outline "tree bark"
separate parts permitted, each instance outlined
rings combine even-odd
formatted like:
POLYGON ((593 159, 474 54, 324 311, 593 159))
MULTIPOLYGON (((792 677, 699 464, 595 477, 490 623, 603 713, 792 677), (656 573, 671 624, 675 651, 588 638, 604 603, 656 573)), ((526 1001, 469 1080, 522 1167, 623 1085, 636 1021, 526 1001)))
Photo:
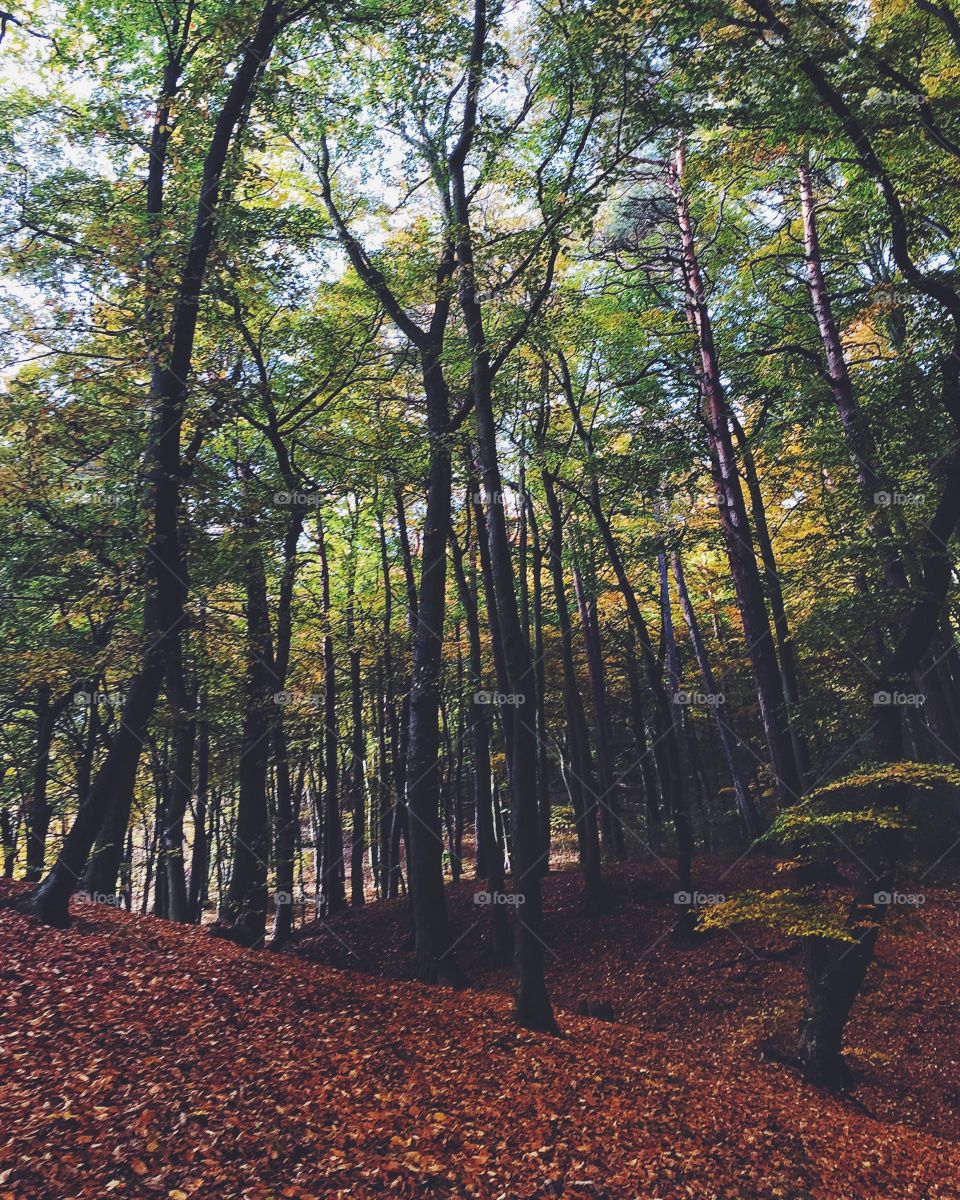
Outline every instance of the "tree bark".
MULTIPOLYGON (((233 842, 233 865, 226 898, 221 908, 221 922, 230 938, 250 947, 260 947, 264 944, 267 909, 267 884, 270 838, 267 792, 267 780, 274 684, 273 653, 266 586, 261 555, 256 545, 250 545, 246 554, 246 654, 245 711, 242 735, 236 827, 233 842)), ((247 533, 253 535, 252 522, 247 533)))
POLYGON ((698 665, 705 693, 714 697, 713 709, 738 808, 743 819, 749 837, 754 840, 761 835, 763 825, 740 766, 739 740, 728 722, 723 701, 720 696, 700 627, 688 592, 680 553, 676 550, 672 556, 672 564, 680 601, 698 665))
POLYGON ((26 870, 24 878, 31 882, 38 882, 42 877, 45 864, 46 843, 52 811, 47 798, 47 785, 49 770, 49 756, 52 743, 55 722, 50 685, 43 682, 37 690, 37 716, 35 746, 35 757, 31 792, 26 811, 26 870))
POLYGON ((566 593, 562 554, 563 546, 563 519, 552 477, 544 470, 542 480, 551 521, 546 551, 553 582, 563 670, 563 698, 570 757, 568 781, 578 834, 584 883, 585 904, 591 911, 600 911, 606 906, 606 890, 602 879, 596 796, 598 789, 594 775, 587 723, 577 677, 573 652, 572 627, 566 593))
POLYGON ((784 692, 733 447, 727 404, 714 339, 712 321, 697 253, 695 237, 683 185, 684 153, 681 145, 668 173, 675 202, 682 249, 682 270, 689 320, 696 337, 700 367, 699 380, 720 521, 753 673, 778 801, 782 807, 794 803, 801 794, 802 784, 790 734, 784 692))
MULTIPOLYGON (((179 521, 181 498, 180 437, 199 315, 199 303, 211 250, 215 242, 223 171, 238 128, 254 94, 280 28, 280 12, 272 0, 260 11, 256 26, 242 52, 206 151, 193 233, 175 293, 168 356, 153 359, 150 390, 154 419, 147 469, 152 493, 152 540, 145 556, 151 585, 144 617, 143 663, 128 688, 120 722, 104 762, 80 808, 57 862, 30 899, 30 908, 42 922, 60 927, 67 925, 69 901, 112 800, 132 796, 141 747, 158 698, 168 660, 174 652, 185 621, 186 575, 181 552, 179 521)), ((148 218, 157 223, 162 212, 163 155, 151 155, 148 171, 148 218)), ((164 99, 172 94, 171 79, 179 80, 182 61, 169 62, 163 88, 164 99)), ((168 133, 170 126, 161 102, 153 137, 168 133)), ((156 355, 166 353, 158 345, 156 355)))

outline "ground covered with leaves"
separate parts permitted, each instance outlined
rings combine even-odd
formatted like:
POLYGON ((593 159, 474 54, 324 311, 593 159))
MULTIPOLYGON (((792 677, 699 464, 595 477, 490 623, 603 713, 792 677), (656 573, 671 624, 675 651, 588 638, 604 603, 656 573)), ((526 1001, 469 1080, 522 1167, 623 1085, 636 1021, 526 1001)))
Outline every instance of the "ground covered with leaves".
MULTIPOLYGON (((960 1197, 960 1023, 960 913, 951 892, 928 888, 922 914, 889 930, 849 1035, 857 1098, 835 1099, 801 1082, 787 1065, 764 1057, 763 1046, 796 1022, 801 984, 799 960, 765 933, 715 934, 684 947, 672 942, 668 872, 630 865, 612 872, 616 906, 599 919, 578 912, 579 880, 564 872, 546 881, 550 975, 563 1037, 522 1032, 511 1025, 508 974, 486 964, 479 936, 487 919, 471 882, 450 891, 461 960, 481 990, 457 993, 388 977, 406 970, 404 905, 398 901, 343 915, 300 936, 289 955, 243 951, 197 930, 81 904, 68 932, 45 930, 10 909, 0 910, 0 1197, 7 1200, 137 1197, 319 1200, 328 1197, 568 1197, 583 1200, 917 1200, 960 1197), (574 1015, 583 996, 608 1001, 618 1016, 614 1023, 574 1015)), ((758 867, 701 866, 702 887, 729 890, 750 882, 758 867)))

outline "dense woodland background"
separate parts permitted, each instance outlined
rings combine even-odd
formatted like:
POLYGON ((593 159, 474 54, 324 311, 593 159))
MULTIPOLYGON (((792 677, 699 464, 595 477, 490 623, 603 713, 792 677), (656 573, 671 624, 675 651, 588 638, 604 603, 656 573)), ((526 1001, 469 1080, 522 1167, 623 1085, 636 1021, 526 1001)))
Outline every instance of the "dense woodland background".
POLYGON ((83 0, 2 14, 3 426, 0 447, 2 544, 0 810, 5 874, 34 884, 14 899, 46 925, 65 926, 72 894, 190 924, 251 947, 282 947, 345 908, 407 897, 413 970, 421 981, 465 985, 462 936, 515 966, 519 1023, 556 1029, 544 972, 543 875, 565 867, 582 872, 579 904, 597 918, 617 904, 610 863, 652 856, 668 870, 675 941, 758 920, 801 942, 808 992, 795 1052, 813 1080, 843 1085, 842 1035, 889 911, 923 890, 903 883, 957 858, 960 722, 956 530, 960 517, 960 19, 949 0, 722 0, 439 4, 83 0), (751 855, 770 865, 763 885, 729 895, 705 890, 699 860, 751 855), (477 922, 458 934, 447 919, 446 882, 476 877, 477 922))

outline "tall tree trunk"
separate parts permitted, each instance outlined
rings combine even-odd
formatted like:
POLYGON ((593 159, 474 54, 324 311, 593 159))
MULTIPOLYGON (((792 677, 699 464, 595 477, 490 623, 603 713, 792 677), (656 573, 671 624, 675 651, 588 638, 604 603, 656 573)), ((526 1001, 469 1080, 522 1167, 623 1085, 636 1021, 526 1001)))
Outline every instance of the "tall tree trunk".
POLYGON ((351 851, 351 904, 356 907, 364 904, 364 883, 365 823, 366 803, 364 770, 365 748, 363 726, 363 697, 361 679, 360 649, 354 646, 350 649, 352 730, 351 735, 351 762, 348 774, 348 789, 350 795, 352 814, 351 851))
MULTIPOLYGON (((189 922, 191 918, 188 902, 184 858, 184 820, 193 790, 193 764, 196 735, 196 694, 190 694, 183 672, 183 663, 179 658, 168 670, 168 694, 175 707, 170 795, 161 836, 161 866, 165 874, 165 909, 162 915, 175 922, 189 922)), ((181 638, 178 648, 182 650, 185 638, 181 638)))
MULTIPOLYGON (((399 715, 394 663, 392 626, 393 596, 384 516, 382 512, 377 514, 384 603, 383 628, 381 739, 380 748, 380 783, 381 797, 380 846, 381 896, 393 898, 398 894, 400 872, 399 849, 400 821, 399 810, 404 801, 405 755, 402 732, 406 725, 406 717, 399 715), (395 854, 393 836, 394 825, 397 831, 397 845, 395 854)), ((402 495, 397 502, 398 512, 402 507, 402 495)), ((412 632, 413 620, 408 618, 408 627, 412 632)), ((417 603, 414 590, 413 603, 417 603)))
POLYGON ((406 771, 408 882, 414 920, 415 952, 419 976, 426 981, 439 979, 461 987, 465 980, 452 954, 446 907, 442 862, 443 846, 440 823, 439 717, 441 693, 442 650, 446 596, 446 550, 450 532, 451 468, 449 441, 449 398, 438 354, 433 347, 423 353, 423 379, 426 395, 429 449, 428 490, 423 535, 409 708, 409 735, 406 771))
POLYGON ((209 785, 210 741, 210 728, 206 710, 208 700, 205 691, 200 694, 199 709, 200 714, 197 729, 197 796, 194 814, 194 838, 192 848, 188 905, 191 923, 197 924, 201 922, 204 906, 207 900, 210 845, 206 823, 209 785))
MULTIPOLYGON (((43 923, 66 926, 69 901, 113 798, 132 796, 140 752, 160 691, 167 662, 175 650, 185 621, 186 573, 181 551, 179 523, 181 499, 180 435, 190 378, 200 299, 210 254, 215 242, 221 185, 228 154, 268 59, 280 27, 280 12, 272 0, 260 11, 257 23, 239 58, 205 155, 194 229, 181 274, 173 296, 173 319, 169 338, 154 348, 150 389, 154 420, 148 456, 148 472, 152 493, 152 539, 146 555, 150 592, 145 608, 143 663, 128 687, 120 721, 105 760, 80 808, 55 865, 28 902, 43 923)), ((170 127, 168 98, 177 90, 183 55, 167 64, 163 90, 148 167, 147 220, 156 225, 161 221, 164 159, 170 127)), ((160 291, 148 265, 148 287, 160 291)), ((156 327, 148 316, 148 328, 156 327)))
POLYGON ((680 802, 684 812, 690 812, 690 787, 694 766, 681 707, 681 695, 679 658, 674 629, 667 563, 665 550, 661 547, 658 557, 659 592, 661 623, 661 635, 666 664, 672 725, 681 763, 681 769, 678 787, 680 802))
MULTIPOLYGON (((274 854, 276 866, 276 896, 274 921, 271 937, 271 949, 280 950, 286 942, 292 929, 294 911, 296 818, 283 706, 276 706, 272 734, 276 786, 276 815, 274 841, 274 854)), ((278 693, 285 690, 288 671, 292 636, 292 611, 299 539, 303 531, 305 512, 302 506, 296 504, 290 512, 284 537, 282 571, 277 604, 276 641, 273 681, 278 693)))
POLYGON ((682 273, 687 295, 688 316, 696 337, 700 368, 699 378, 720 521, 753 673, 778 801, 783 806, 794 803, 803 790, 790 733, 785 697, 732 442, 728 411, 691 218, 683 186, 684 152, 681 146, 670 169, 670 181, 675 200, 682 250, 682 273))
POLYGON ((722 748, 734 790, 737 805, 751 839, 757 838, 763 830, 762 823, 741 768, 738 739, 729 724, 723 698, 719 693, 702 634, 688 591, 679 550, 672 554, 672 564, 681 606, 693 647, 705 693, 713 699, 712 707, 719 731, 722 748))
MULTIPOLYGON (((270 724, 274 708, 272 694, 274 690, 273 653, 266 586, 261 555, 254 543, 246 551, 246 656, 245 711, 242 735, 236 827, 233 842, 233 864, 227 895, 221 907, 221 920, 229 937, 247 946, 258 947, 264 943, 268 901, 267 884, 270 837, 267 794, 270 724)), ((253 540, 252 521, 247 534, 253 540)))
MULTIPOLYGON (((42 877, 45 864, 46 843, 52 811, 47 799, 47 784, 49 772, 49 758, 55 724, 50 685, 44 682, 38 687, 35 755, 31 792, 26 809, 26 865, 25 880, 37 883, 42 877)), ((90 704, 96 702, 91 696, 90 704)))
POLYGON ((799 726, 798 715, 800 700, 799 680, 793 642, 767 519, 760 482, 752 449, 748 438, 735 413, 730 410, 729 415, 737 441, 751 503, 751 513, 764 574, 764 581, 769 602, 787 706, 787 715, 796 758, 802 777, 807 776, 809 764, 806 745, 799 726))
POLYGON ((523 498, 528 514, 532 540, 532 565, 533 581, 532 598, 534 667, 536 678, 536 722, 538 753, 538 797, 543 858, 542 869, 545 874, 550 868, 551 835, 550 768, 548 750, 548 731, 546 717, 546 695, 545 656, 543 630, 543 555, 539 527, 530 497, 525 494, 523 498))
POLYGON ((648 828, 652 831, 661 828, 661 816, 658 792, 655 757, 648 745, 645 715, 635 646, 636 642, 635 632, 631 625, 628 629, 628 642, 625 658, 625 665, 630 697, 631 719, 639 760, 639 778, 642 788, 648 828))
POLYGON ((417 971, 423 979, 443 978, 460 985, 465 980, 455 961, 446 912, 440 829, 439 713, 446 586, 446 547, 450 526, 451 473, 449 396, 441 361, 443 341, 451 303, 449 280, 456 266, 453 245, 446 239, 437 267, 436 288, 429 325, 425 330, 410 318, 345 223, 331 192, 329 147, 321 135, 321 157, 318 168, 324 202, 341 244, 359 276, 375 295, 418 354, 424 387, 429 453, 428 488, 423 535, 420 584, 416 600, 416 623, 410 693, 406 775, 408 880, 414 924, 417 971))
MULTIPOLYGON (((482 687, 483 668, 478 605, 464 568, 464 553, 451 530, 451 556, 467 627, 470 671, 473 694, 469 708, 472 738, 478 874, 485 880, 491 897, 504 894, 505 882, 503 855, 497 840, 492 787, 489 728, 487 723, 486 706, 478 702, 482 687)), ((509 964, 513 950, 513 940, 504 906, 491 900, 491 937, 494 956, 500 964, 509 964)))
MULTIPOLYGON (((812 179, 808 162, 802 159, 799 168, 800 194, 808 285, 817 326, 824 349, 831 393, 837 408, 846 447, 852 462, 867 520, 867 525, 881 565, 888 595, 898 610, 910 592, 907 566, 897 549, 894 513, 883 506, 883 497, 893 498, 890 485, 883 482, 875 465, 879 459, 877 447, 857 399, 833 312, 831 299, 824 275, 812 179)), ((937 741, 937 758, 955 765, 960 761, 960 737, 932 655, 928 651, 912 676, 917 693, 925 695, 924 715, 937 741)))
POLYGON ((570 749, 570 766, 568 782, 580 846, 586 906, 593 911, 601 911, 606 905, 606 893, 602 878, 596 797, 598 790, 593 771, 587 723, 577 678, 573 650, 573 634, 566 594, 562 555, 563 543, 563 520, 552 477, 544 470, 542 480, 551 520, 550 532, 546 544, 546 553, 552 576, 563 669, 563 696, 567 735, 570 749))
POLYGON ((595 738, 597 749, 597 771, 599 786, 597 797, 602 844, 608 856, 615 859, 624 852, 623 832, 615 796, 615 784, 609 734, 609 719, 606 690, 606 681, 594 601, 587 597, 580 572, 574 560, 573 569, 573 580, 587 660, 593 709, 595 738))
POLYGON ((0 809, 0 846, 2 846, 3 862, 3 878, 12 878, 16 856, 16 831, 8 807, 3 805, 0 809))
POLYGON ((336 669, 334 645, 331 627, 332 611, 329 563, 322 519, 318 511, 317 518, 317 541, 321 572, 322 612, 324 624, 323 656, 324 670, 324 774, 321 874, 321 887, 324 910, 329 915, 342 910, 346 905, 344 883, 343 836, 339 792, 338 726, 336 704, 336 669))

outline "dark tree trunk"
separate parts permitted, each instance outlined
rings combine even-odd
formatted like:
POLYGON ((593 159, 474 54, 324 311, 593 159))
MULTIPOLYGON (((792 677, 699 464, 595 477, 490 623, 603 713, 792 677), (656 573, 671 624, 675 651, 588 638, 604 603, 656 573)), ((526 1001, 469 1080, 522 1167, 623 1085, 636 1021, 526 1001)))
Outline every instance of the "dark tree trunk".
POLYGON ((3 862, 3 878, 12 878, 16 856, 16 831, 8 808, 4 805, 0 810, 0 846, 2 846, 3 862))
MULTIPOLYGON (((278 707, 275 712, 272 736, 276 782, 276 815, 274 839, 274 853, 276 868, 276 892, 274 922, 271 937, 271 949, 280 950, 286 942, 292 929, 294 907, 296 818, 283 708, 278 707)), ((288 519, 283 548, 283 565, 277 605, 276 648, 273 676, 274 685, 278 692, 284 692, 288 673, 292 631, 292 611, 294 586, 296 577, 298 543, 303 529, 305 512, 301 506, 294 506, 288 519)))
POLYGON ((594 601, 587 597, 580 571, 574 562, 573 569, 574 589, 585 647, 593 708, 595 740, 597 749, 597 772, 599 787, 596 799, 603 847, 610 858, 620 857, 624 850, 623 831, 616 801, 613 765, 610 747, 609 721, 604 664, 594 601))
POLYGON ((465 981, 451 951, 451 938, 447 918, 442 861, 443 845, 440 821, 439 719, 441 694, 442 648, 446 598, 446 553, 450 530, 451 466, 449 443, 449 399, 437 351, 430 349, 423 354, 423 378, 426 397, 430 456, 426 510, 422 539, 421 572, 416 608, 417 615, 409 705, 409 736, 406 768, 408 885, 413 913, 417 969, 421 978, 428 981, 439 979, 460 987, 465 981))
POLYGON ((366 805, 364 771, 365 748, 362 715, 363 698, 362 694, 360 652, 355 646, 350 652, 352 732, 351 737, 351 762, 348 774, 348 789, 350 796, 352 815, 351 850, 351 904, 356 907, 364 904, 364 863, 366 828, 366 805))
POLYGON ((200 699, 200 716, 198 722, 197 767, 197 796, 194 814, 194 838, 192 848, 188 904, 191 922, 198 925, 201 921, 203 910, 207 899, 210 846, 206 824, 209 785, 210 733, 209 721, 206 714, 207 696, 202 692, 200 699))
MULTIPOLYGON (((490 752, 490 737, 485 705, 478 702, 478 694, 482 692, 482 655, 478 606, 464 569, 464 553, 451 530, 451 555, 468 632, 470 673, 473 692, 469 705, 472 738, 477 856, 477 874, 486 881, 489 893, 493 896, 504 894, 505 886, 504 859, 497 839, 493 797, 490 752)), ((505 965, 510 962, 513 950, 513 940, 504 905, 490 902, 492 950, 497 961, 505 965)))
POLYGON ((42 877, 45 864, 46 843, 52 811, 47 798, 47 785, 49 770, 49 758, 55 723, 50 686, 45 683, 38 688, 35 757, 31 792, 26 809, 26 865, 25 880, 37 883, 42 877))
POLYGON ((655 757, 648 745, 644 707, 635 647, 635 633, 631 625, 628 629, 628 643, 625 659, 625 665, 630 696, 631 718, 639 761, 639 778, 642 788, 644 805, 649 830, 660 829, 661 819, 655 757))
MULTIPOLYGON (((410 723, 410 678, 405 683, 398 716, 396 712, 396 689, 391 681, 391 689, 394 696, 394 707, 391 711, 393 742, 392 758, 394 770, 394 784, 395 800, 391 816, 388 861, 389 896, 393 898, 399 895, 401 882, 401 850, 407 843, 406 834, 408 823, 406 786, 410 723)), ((409 637, 409 651, 411 655, 418 622, 418 603, 415 578, 402 495, 399 489, 395 493, 398 531, 407 602, 407 626, 409 637)))
POLYGON ((346 613, 346 633, 349 649, 351 692, 351 716, 350 757, 346 774, 346 791, 351 813, 351 840, 350 851, 351 905, 356 907, 364 905, 364 857, 366 844, 365 743, 363 720, 363 697, 360 648, 357 644, 356 617, 356 576, 358 547, 357 543, 359 511, 354 509, 352 519, 346 613))
MULTIPOLYGON (((246 557, 246 656, 245 709, 242 735, 236 827, 233 842, 233 861, 230 882, 220 916, 227 935, 244 945, 258 948, 264 944, 267 909, 267 884, 270 837, 267 797, 267 782, 271 717, 273 713, 273 653, 266 586, 262 561, 258 547, 248 546, 246 557)), ((247 535, 253 536, 252 522, 247 535)))
MULTIPOLYGON (((857 399, 839 335, 823 270, 814 191, 809 167, 806 161, 801 161, 799 171, 807 276, 813 309, 827 364, 829 382, 867 518, 867 524, 882 570, 887 595, 882 606, 896 614, 910 593, 907 565, 897 548, 895 511, 883 507, 882 498, 893 490, 888 482, 883 482, 875 465, 879 460, 878 449, 857 399)), ((937 758, 955 765, 960 761, 960 737, 936 662, 928 650, 912 675, 917 692, 926 696, 923 714, 935 737, 937 758)))
POLYGON ((546 717, 546 695, 545 656, 543 630, 543 583, 542 579, 543 557, 539 527, 530 497, 525 494, 523 499, 528 512, 532 539, 534 666, 536 678, 536 723, 538 747, 538 798, 543 856, 543 871, 548 873, 550 864, 551 839, 550 768, 548 750, 548 733, 546 717))
POLYGON ((329 915, 342 910, 345 906, 345 875, 343 853, 343 836, 339 792, 338 727, 336 701, 336 670, 334 644, 331 629, 332 611, 329 564, 322 520, 318 511, 317 518, 317 540, 321 571, 322 611, 325 629, 323 645, 324 680, 324 773, 321 872, 321 891, 324 911, 329 915))
POLYGON ((545 981, 544 966, 544 930, 541 888, 543 851, 537 802, 536 677, 517 601, 514 569, 506 523, 492 392, 494 375, 474 276, 469 201, 463 166, 473 136, 486 35, 486 12, 484 0, 476 0, 462 135, 449 161, 453 206, 457 227, 457 257, 459 264, 460 299, 471 356, 471 393, 476 414, 478 451, 487 511, 487 533, 493 589, 488 595, 488 606, 497 613, 509 697, 513 697, 507 752, 511 790, 512 872, 517 904, 523 908, 517 922, 516 965, 518 984, 516 1013, 518 1021, 529 1028, 557 1031, 545 981))
POLYGON ((670 172, 682 247, 683 278, 687 293, 688 315, 696 337, 700 368, 699 377, 720 522, 736 592, 743 629, 748 648, 778 800, 782 807, 794 803, 801 795, 802 785, 791 738, 784 692, 732 442, 727 404, 713 334, 713 328, 698 258, 694 232, 683 187, 684 154, 680 148, 670 172))
POLYGON ((677 791, 682 809, 686 814, 690 811, 690 786, 693 770, 691 750, 681 708, 681 698, 679 656, 675 637, 666 553, 661 547, 658 557, 659 592, 662 642, 667 671, 667 681, 669 692, 671 723, 681 765, 677 791))
POLYGON ((191 918, 188 902, 184 861, 184 820, 193 790, 193 764, 196 735, 196 695, 190 696, 183 674, 183 665, 178 653, 176 662, 172 664, 168 672, 167 690, 175 709, 170 795, 161 836, 161 862, 165 875, 165 909, 162 915, 175 922, 189 922, 191 918))
MULTIPOLYGON (((450 308, 449 281, 456 265, 452 246, 445 243, 437 269, 437 288, 428 328, 424 329, 409 317, 347 227, 332 195, 327 141, 321 137, 320 181, 324 203, 341 243, 359 277, 378 298, 419 356, 424 388, 429 452, 428 487, 422 546, 420 588, 410 612, 417 616, 410 691, 406 777, 408 882, 414 925, 417 971, 423 979, 443 978, 459 986, 465 980, 453 957, 444 888, 440 820, 439 714, 446 587, 446 548, 450 526, 451 473, 449 396, 441 361, 444 335, 450 308)), ((394 823, 399 837, 400 821, 394 823)))
POLYGON ((606 893, 602 878, 596 800, 597 788, 593 770, 587 723, 577 678, 573 650, 573 634, 566 594, 562 555, 563 543, 563 520, 552 478, 544 471, 543 485, 551 520, 550 532, 546 544, 546 553, 552 575, 563 668, 563 696, 570 764, 568 780, 578 835, 587 907, 593 911, 601 911, 606 905, 606 893))
POLYGON ((730 418, 740 452, 744 475, 751 503, 751 513, 764 574, 764 581, 769 602, 787 706, 787 716, 796 757, 802 777, 808 774, 808 758, 806 745, 799 727, 798 716, 800 697, 799 681, 793 640, 787 616, 779 574, 768 525, 759 477, 750 443, 735 413, 729 411, 730 418))
MULTIPOLYGON (((152 492, 152 540, 145 559, 152 584, 145 611, 143 663, 126 692, 122 716, 103 765, 82 803, 56 863, 29 901, 34 912, 42 922, 62 927, 68 923, 68 901, 81 876, 88 856, 112 802, 129 811, 141 748, 159 695, 167 663, 185 624, 186 574, 181 549, 179 522, 181 499, 180 436, 190 377, 201 295, 209 257, 215 241, 222 176, 229 152, 270 54, 279 29, 279 11, 272 1, 261 10, 256 26, 239 59, 207 149, 192 236, 172 305, 174 315, 169 337, 152 348, 151 397, 154 419, 148 458, 148 475, 152 492)), ((163 167, 170 127, 168 98, 176 91, 183 56, 168 62, 149 161, 147 199, 148 220, 157 225, 163 210, 163 167)), ((148 314, 148 326, 155 330, 159 323, 148 314)))
POLYGON ((741 757, 738 739, 729 723, 723 697, 719 693, 702 634, 692 604, 686 584, 680 553, 675 551, 671 559, 681 605, 698 665, 705 693, 715 699, 712 706, 718 728, 722 747, 733 786, 737 804, 751 840, 757 838, 762 831, 763 826, 740 765, 741 757))

